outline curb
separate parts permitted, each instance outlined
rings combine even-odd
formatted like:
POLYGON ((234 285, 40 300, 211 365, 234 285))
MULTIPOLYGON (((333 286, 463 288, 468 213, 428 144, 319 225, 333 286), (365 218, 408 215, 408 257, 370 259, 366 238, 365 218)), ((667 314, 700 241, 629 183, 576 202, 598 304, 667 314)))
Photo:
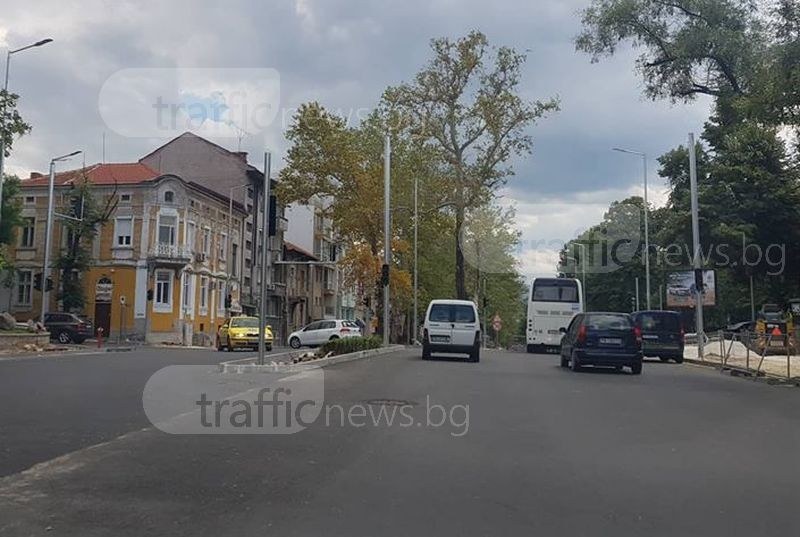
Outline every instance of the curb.
POLYGON ((723 366, 718 363, 704 361, 692 358, 684 358, 684 362, 695 365, 714 369, 733 377, 746 377, 751 380, 761 382, 770 385, 776 385, 800 387, 800 378, 794 377, 790 379, 771 375, 763 371, 747 371, 742 368, 727 366, 723 366))
POLYGON ((219 372, 224 373, 240 374, 264 372, 288 372, 286 373, 305 371, 329 366, 356 360, 365 359, 391 353, 406 348, 402 345, 391 345, 391 346, 372 349, 299 363, 289 364, 268 364, 260 365, 253 363, 248 364, 236 363, 243 360, 240 360, 219 363, 219 372))

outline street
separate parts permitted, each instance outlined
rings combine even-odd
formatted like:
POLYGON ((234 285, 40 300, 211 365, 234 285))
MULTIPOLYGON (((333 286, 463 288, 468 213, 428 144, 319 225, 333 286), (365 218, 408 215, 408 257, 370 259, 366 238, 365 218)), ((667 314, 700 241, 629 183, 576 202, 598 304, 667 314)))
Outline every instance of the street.
POLYGON ((424 363, 415 349, 325 368, 325 404, 347 407, 378 399, 413 403, 414 426, 351 426, 320 419, 307 429, 292 435, 227 436, 166 435, 150 426, 142 410, 141 392, 148 377, 162 366, 178 364, 214 364, 232 355, 207 351, 146 348, 127 353, 0 362, 0 416, 2 447, 0 490, 0 535, 397 535, 778 535, 797 525, 800 433, 796 390, 726 377, 704 367, 646 362, 642 377, 605 371, 570 372, 557 367, 557 356, 487 351, 479 364, 439 359, 424 363), (468 408, 468 419, 436 426, 425 420, 432 404, 447 409, 468 408))

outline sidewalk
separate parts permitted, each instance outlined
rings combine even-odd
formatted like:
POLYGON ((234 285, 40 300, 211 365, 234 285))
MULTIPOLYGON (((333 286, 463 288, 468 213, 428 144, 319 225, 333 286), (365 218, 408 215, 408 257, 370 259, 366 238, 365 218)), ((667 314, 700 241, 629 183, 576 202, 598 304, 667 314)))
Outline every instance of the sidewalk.
POLYGON ((697 347, 693 345, 685 347, 684 357, 689 360, 716 366, 762 373, 768 376, 786 379, 800 378, 800 356, 794 355, 787 357, 786 354, 780 355, 766 355, 763 359, 756 351, 749 350, 742 342, 725 340, 725 349, 721 352, 720 340, 711 340, 704 348, 704 360, 698 360, 697 347), (723 360, 723 354, 728 354, 727 360, 723 360))

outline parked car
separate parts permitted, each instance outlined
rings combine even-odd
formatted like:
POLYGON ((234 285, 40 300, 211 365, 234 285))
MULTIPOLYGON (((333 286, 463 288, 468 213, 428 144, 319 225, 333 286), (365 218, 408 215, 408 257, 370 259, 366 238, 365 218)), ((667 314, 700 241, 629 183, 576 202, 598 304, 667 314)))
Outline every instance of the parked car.
POLYGON ((303 346, 319 346, 331 340, 349 337, 358 337, 362 335, 361 329, 355 321, 336 319, 331 320, 321 320, 315 321, 290 334, 287 340, 290 348, 297 349, 303 346))
POLYGON ((432 353, 450 353, 467 354, 472 362, 479 362, 481 337, 480 324, 477 308, 473 302, 462 300, 432 300, 428 307, 423 325, 422 360, 430 359, 432 353))
POLYGON ((574 371, 578 371, 585 365, 602 366, 612 366, 619 370, 623 367, 629 367, 635 376, 642 373, 642 335, 640 330, 634 323, 630 315, 626 313, 604 312, 592 312, 577 314, 566 329, 561 329, 564 334, 561 342, 560 361, 562 367, 570 367, 574 371))
POLYGON ((633 313, 632 317, 635 324, 641 331, 643 356, 657 357, 663 361, 673 360, 678 363, 683 363, 684 343, 684 331, 679 313, 671 311, 655 310, 651 311, 642 311, 633 313))
POLYGON ((44 324, 49 333, 51 338, 56 340, 63 344, 74 343, 82 344, 87 338, 92 337, 93 331, 93 327, 90 320, 84 319, 73 313, 55 312, 44 314, 44 324))
MULTIPOLYGON (((225 350, 232 351, 238 348, 250 348, 256 350, 259 346, 259 318, 248 316, 237 316, 226 320, 218 330, 216 341, 216 348, 220 351, 225 350)), ((264 341, 266 350, 271 352, 273 344, 273 335, 271 326, 266 325, 264 331, 264 341)))

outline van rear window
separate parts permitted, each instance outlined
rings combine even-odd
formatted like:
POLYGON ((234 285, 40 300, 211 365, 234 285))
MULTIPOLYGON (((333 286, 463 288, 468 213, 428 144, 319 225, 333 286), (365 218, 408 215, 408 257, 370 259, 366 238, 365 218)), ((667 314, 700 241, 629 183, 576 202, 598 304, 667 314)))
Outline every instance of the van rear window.
POLYGON ((643 331, 661 331, 680 332, 680 324, 678 315, 669 314, 647 313, 637 315, 637 322, 643 331))
POLYGON ((595 314, 592 315, 587 315, 584 320, 584 324, 590 329, 595 330, 631 329, 631 320, 627 315, 595 314))
POLYGON ((468 305, 440 304, 434 304, 431 308, 429 319, 432 322, 448 322, 471 323, 476 321, 474 308, 468 305))

